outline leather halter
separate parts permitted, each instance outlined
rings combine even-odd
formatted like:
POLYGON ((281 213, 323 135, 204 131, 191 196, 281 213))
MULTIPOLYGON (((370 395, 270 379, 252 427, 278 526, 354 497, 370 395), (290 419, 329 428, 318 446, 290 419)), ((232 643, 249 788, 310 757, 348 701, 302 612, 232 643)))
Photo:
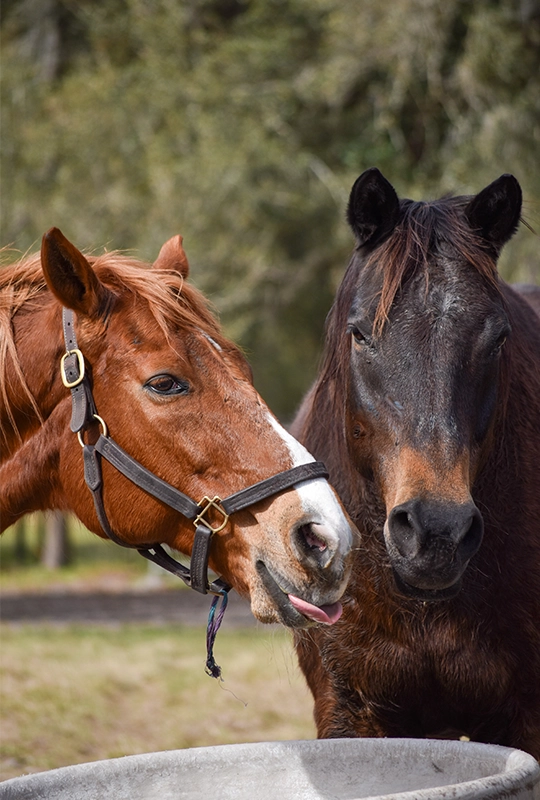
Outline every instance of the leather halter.
POLYGON ((182 579, 191 588, 203 594, 210 593, 220 595, 232 588, 221 579, 208 583, 208 563, 211 537, 226 525, 230 515, 306 480, 328 476, 325 464, 314 461, 292 468, 237 492, 224 499, 205 497, 198 503, 148 470, 120 447, 108 434, 106 424, 97 413, 90 382, 86 373, 84 357, 77 346, 73 311, 63 307, 63 328, 66 351, 61 362, 61 374, 64 385, 71 391, 72 405, 71 430, 78 435, 83 451, 85 480, 93 496, 96 513, 102 528, 109 539, 124 547, 137 549, 142 556, 182 579), (195 529, 190 568, 176 561, 164 549, 161 543, 134 545, 124 541, 112 530, 103 504, 101 458, 104 458, 133 483, 193 522, 195 529), (98 421, 102 430, 95 444, 84 443, 83 434, 98 421), (222 524, 214 528, 204 517, 211 508, 220 513, 223 519, 222 524))

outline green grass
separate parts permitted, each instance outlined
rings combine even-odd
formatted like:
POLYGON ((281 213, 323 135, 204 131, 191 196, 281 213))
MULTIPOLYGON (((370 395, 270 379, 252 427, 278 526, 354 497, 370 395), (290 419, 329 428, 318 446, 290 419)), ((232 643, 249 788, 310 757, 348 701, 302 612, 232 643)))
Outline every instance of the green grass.
POLYGON ((315 738, 311 698, 297 667, 289 633, 283 629, 220 630, 215 647, 216 661, 223 667, 223 683, 205 675, 205 631, 201 629, 128 625, 116 628, 5 625, 0 628, 1 661, 0 728, 0 775, 3 779, 25 773, 45 770, 65 765, 151 751, 241 742, 315 738))
MULTIPOLYGON (((227 617, 214 645, 216 661, 223 667, 223 683, 206 676, 205 629, 131 624, 117 627, 32 625, 0 625, 0 779, 77 763, 151 751, 241 742, 313 738, 312 701, 297 666, 290 635, 285 629, 264 627, 227 631, 227 617)), ((56 570, 45 569, 38 560, 43 536, 42 518, 37 515, 24 520, 23 559, 17 549, 17 531, 9 530, 0 538, 1 587, 4 592, 45 592, 52 589, 81 590, 107 590, 132 587, 149 575, 147 562, 137 554, 101 540, 70 519, 71 564, 56 570)), ((163 572, 166 585, 183 586, 179 580, 163 572)))

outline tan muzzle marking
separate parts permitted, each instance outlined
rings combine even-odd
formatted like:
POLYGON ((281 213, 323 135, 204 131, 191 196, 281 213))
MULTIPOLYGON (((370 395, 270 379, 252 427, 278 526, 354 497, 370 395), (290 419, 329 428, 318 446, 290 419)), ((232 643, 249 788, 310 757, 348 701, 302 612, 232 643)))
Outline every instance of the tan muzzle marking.
POLYGON ((383 461, 383 489, 387 511, 418 496, 437 496, 455 504, 470 502, 469 454, 464 452, 450 464, 446 458, 404 446, 400 449, 394 459, 383 461))

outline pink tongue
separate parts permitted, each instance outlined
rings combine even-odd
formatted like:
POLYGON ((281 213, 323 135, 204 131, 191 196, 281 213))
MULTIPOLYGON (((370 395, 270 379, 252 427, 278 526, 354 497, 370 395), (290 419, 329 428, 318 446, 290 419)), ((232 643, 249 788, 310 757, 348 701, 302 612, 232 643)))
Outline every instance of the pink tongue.
POLYGON ((318 607, 307 602, 293 595, 288 595, 291 604, 302 614, 312 620, 330 625, 334 623, 340 618, 343 609, 341 603, 337 602, 327 606, 318 607))

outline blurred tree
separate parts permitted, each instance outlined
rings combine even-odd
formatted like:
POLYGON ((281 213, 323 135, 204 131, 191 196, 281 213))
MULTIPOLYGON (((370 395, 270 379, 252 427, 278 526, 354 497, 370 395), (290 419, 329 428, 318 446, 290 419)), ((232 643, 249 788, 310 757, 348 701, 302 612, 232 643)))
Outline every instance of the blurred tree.
POLYGON ((70 552, 68 532, 65 515, 58 511, 49 511, 45 516, 45 532, 41 555, 41 563, 48 569, 57 569, 70 563, 70 552))
MULTIPOLYGON (((49 226, 57 225, 81 247, 128 247, 152 260, 164 240, 178 232, 183 233, 194 280, 219 308, 226 331, 246 348, 261 392, 280 416, 289 417, 315 371, 324 320, 353 242, 343 220, 349 188, 365 167, 379 165, 402 194, 434 196, 446 191, 475 192, 503 172, 514 172, 524 186, 526 218, 539 229, 540 51, 540 0, 345 0, 107 0, 5 0, 2 25, 2 241, 24 249, 34 245, 49 226)), ((525 229, 512 241, 503 268, 508 278, 540 281, 537 238, 525 229)))
POLYGON ((24 518, 17 522, 13 533, 14 538, 13 557, 15 562, 21 565, 25 564, 28 560, 29 556, 28 544, 27 542, 26 519, 24 518))

